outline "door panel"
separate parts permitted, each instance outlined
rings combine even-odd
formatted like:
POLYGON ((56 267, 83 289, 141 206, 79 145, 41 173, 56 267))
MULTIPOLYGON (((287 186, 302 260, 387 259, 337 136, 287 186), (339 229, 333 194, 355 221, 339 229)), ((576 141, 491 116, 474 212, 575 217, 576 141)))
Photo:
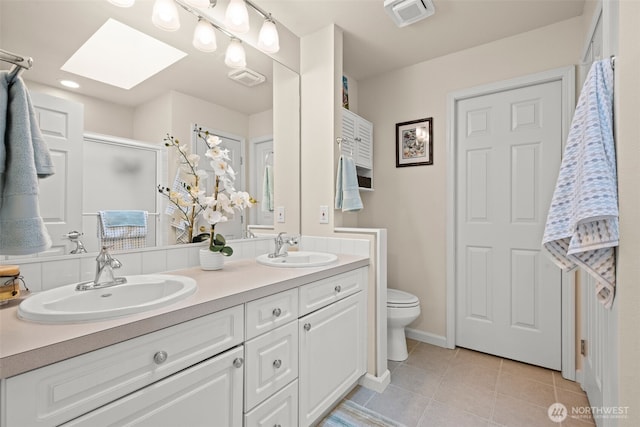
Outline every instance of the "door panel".
POLYGON ((31 95, 39 127, 48 145, 55 168, 55 174, 48 178, 39 180, 39 195, 41 215, 52 240, 52 248, 44 252, 38 256, 64 255, 73 248, 69 240, 62 236, 73 230, 82 232, 82 149, 84 113, 83 106, 78 103, 47 95, 34 92, 31 95))
POLYGON ((462 100, 457 103, 457 216, 456 220, 457 274, 456 296, 457 300, 456 343, 460 346, 554 369, 561 368, 561 272, 541 252, 541 242, 546 214, 554 188, 562 152, 561 105, 561 83, 557 81, 510 90, 462 100))

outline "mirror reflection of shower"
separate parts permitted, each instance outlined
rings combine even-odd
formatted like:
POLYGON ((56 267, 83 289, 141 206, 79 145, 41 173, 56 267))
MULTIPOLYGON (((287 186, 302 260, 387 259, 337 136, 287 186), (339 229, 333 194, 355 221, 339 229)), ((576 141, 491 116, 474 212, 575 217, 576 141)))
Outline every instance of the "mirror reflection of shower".
POLYGON ((251 177, 251 192, 258 201, 257 209, 250 209, 250 226, 256 226, 273 227, 274 221, 274 160, 274 146, 272 137, 266 137, 252 142, 251 147, 252 152, 251 177))

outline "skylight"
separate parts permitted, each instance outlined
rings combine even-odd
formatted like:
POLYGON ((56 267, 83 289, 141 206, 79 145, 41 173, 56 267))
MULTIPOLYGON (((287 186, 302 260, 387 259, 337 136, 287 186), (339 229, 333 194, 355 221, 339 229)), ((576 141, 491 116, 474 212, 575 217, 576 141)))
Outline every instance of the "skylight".
POLYGON ((62 70, 128 90, 173 64, 186 56, 184 52, 113 19, 108 19, 103 26, 84 43, 61 68, 62 70))

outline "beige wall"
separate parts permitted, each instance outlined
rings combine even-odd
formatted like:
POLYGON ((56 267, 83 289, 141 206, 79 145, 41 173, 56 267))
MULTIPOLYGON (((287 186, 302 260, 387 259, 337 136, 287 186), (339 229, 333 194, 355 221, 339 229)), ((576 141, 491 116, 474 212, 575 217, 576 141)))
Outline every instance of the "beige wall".
POLYGON ((101 100, 93 97, 78 94, 73 92, 36 83, 27 80, 26 83, 30 91, 40 92, 53 96, 78 102, 84 105, 84 131, 92 132, 126 138, 133 138, 134 118, 134 108, 101 100))
POLYGON ((619 421, 621 426, 640 426, 640 333, 638 329, 640 322, 640 229, 638 222, 640 215, 640 192, 637 187, 640 180, 640 35, 640 1, 620 1, 620 13, 619 52, 616 59, 616 121, 617 125, 616 132, 619 187, 620 227, 620 244, 618 252, 618 261, 616 301, 618 308, 619 405, 629 407, 628 418, 619 421))
POLYGON ((360 227, 386 227, 388 231, 388 286, 403 289, 416 295, 421 299, 422 315, 410 326, 420 331, 440 337, 446 336, 446 228, 448 221, 446 214, 446 144, 447 96, 449 92, 578 63, 583 43, 583 19, 575 18, 540 29, 435 59, 359 82, 359 114, 374 123, 374 169, 375 191, 361 194, 365 208, 357 220, 360 227), (432 116, 434 120, 434 166, 395 168, 395 123, 418 119, 432 116))

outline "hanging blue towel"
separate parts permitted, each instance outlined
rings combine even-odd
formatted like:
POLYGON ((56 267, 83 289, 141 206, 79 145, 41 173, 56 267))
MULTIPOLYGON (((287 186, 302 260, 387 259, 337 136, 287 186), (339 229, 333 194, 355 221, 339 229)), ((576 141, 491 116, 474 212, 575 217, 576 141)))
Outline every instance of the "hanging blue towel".
POLYGON ((563 269, 570 269, 579 266, 597 279, 596 293, 599 300, 605 307, 610 308, 613 300, 616 279, 615 274, 615 248, 618 244, 618 209, 616 159, 613 132, 613 71, 609 59, 596 62, 592 65, 582 90, 575 112, 546 224, 542 245, 548 250, 556 264, 563 269))
POLYGON ((262 189, 262 201, 261 208, 263 212, 273 212, 274 208, 274 192, 273 171, 271 165, 266 165, 264 168, 263 184, 262 189))
POLYGON ((356 168, 353 160, 350 156, 341 155, 339 159, 337 171, 336 182, 335 209, 340 209, 344 212, 360 211, 363 207, 359 192, 356 168))
POLYGON ((2 71, 0 75, 0 254, 9 255, 25 255, 41 252, 51 247, 52 242, 40 214, 38 195, 38 178, 45 178, 55 173, 47 145, 39 129, 32 103, 26 86, 20 77, 11 78, 9 73, 2 71))

